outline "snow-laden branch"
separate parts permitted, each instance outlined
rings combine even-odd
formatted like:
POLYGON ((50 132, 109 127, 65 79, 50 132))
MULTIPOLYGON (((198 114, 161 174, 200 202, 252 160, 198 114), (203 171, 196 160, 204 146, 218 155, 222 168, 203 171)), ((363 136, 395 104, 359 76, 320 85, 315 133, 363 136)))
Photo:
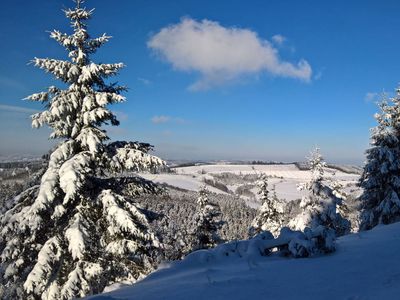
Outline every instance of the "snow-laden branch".
POLYGON ((68 249, 71 254, 73 259, 77 260, 81 260, 83 258, 85 251, 85 242, 88 238, 88 235, 86 221, 80 212, 77 212, 71 222, 65 233, 66 238, 68 242, 68 249))
POLYGON ((109 233, 113 236, 122 233, 126 233, 133 237, 145 240, 149 238, 142 231, 138 226, 137 221, 143 219, 144 217, 141 212, 132 210, 128 211, 124 209, 122 204, 125 200, 123 197, 114 193, 110 190, 104 190, 99 197, 99 201, 102 203, 104 212, 109 225, 108 228, 109 233))
POLYGON ((124 143, 117 147, 115 143, 111 143, 107 148, 110 159, 110 169, 116 172, 119 172, 124 170, 135 171, 146 171, 153 170, 162 169, 166 167, 166 163, 161 159, 155 156, 151 155, 147 153, 151 148, 150 144, 132 143, 124 143))
POLYGON ((79 263, 78 263, 73 271, 68 274, 68 278, 64 285, 63 286, 60 292, 60 299, 72 299, 78 297, 83 297, 87 294, 90 289, 90 287, 85 277, 84 271, 81 267, 79 263))
POLYGON ((57 237, 53 237, 48 240, 43 246, 38 255, 37 262, 32 270, 29 274, 24 284, 24 288, 28 294, 33 293, 38 295, 42 293, 51 278, 54 266, 59 260, 62 254, 62 251, 57 237))
POLYGON ((88 10, 87 10, 83 8, 76 8, 74 9, 70 9, 64 10, 66 17, 72 20, 77 20, 81 21, 82 20, 86 20, 90 19, 93 13, 94 9, 88 10))
POLYGON ((99 48, 106 43, 111 39, 111 36, 109 36, 105 34, 103 34, 103 35, 97 38, 95 38, 87 40, 87 50, 88 52, 93 53, 99 48))
POLYGON ((69 35, 61 32, 57 30, 53 30, 50 34, 50 37, 57 41, 59 44, 68 49, 71 49, 75 44, 72 36, 69 35))
POLYGON ((87 65, 86 65, 81 68, 81 73, 77 80, 78 82, 83 84, 95 81, 102 77, 106 78, 110 76, 116 75, 120 69, 121 69, 125 66, 121 63, 109 64, 99 64, 91 63, 87 65))
POLYGON ((59 93, 60 93, 61 90, 54 86, 50 86, 46 92, 35 93, 25 98, 24 99, 24 100, 37 101, 45 102, 50 100, 50 97, 59 93))
MULTIPOLYGON (((80 133, 76 136, 76 141, 77 141, 81 144, 82 148, 86 149, 91 153, 95 153, 102 149, 102 142, 108 138, 104 131, 94 127, 85 127, 80 130, 81 131, 76 131, 80 133)), ((72 133, 73 137, 75 135, 74 130, 72 133)))
POLYGON ((67 204, 68 202, 72 200, 77 193, 83 186, 85 182, 86 176, 90 171, 89 166, 91 161, 88 153, 82 152, 77 154, 67 161, 60 167, 59 174, 59 183, 61 188, 65 194, 63 201, 63 205, 67 204))
POLYGON ((33 63, 38 67, 45 70, 45 71, 53 74, 57 78, 65 82, 75 82, 78 78, 80 74, 80 71, 78 67, 72 63, 67 61, 53 59, 45 58, 46 59, 34 58, 33 63))

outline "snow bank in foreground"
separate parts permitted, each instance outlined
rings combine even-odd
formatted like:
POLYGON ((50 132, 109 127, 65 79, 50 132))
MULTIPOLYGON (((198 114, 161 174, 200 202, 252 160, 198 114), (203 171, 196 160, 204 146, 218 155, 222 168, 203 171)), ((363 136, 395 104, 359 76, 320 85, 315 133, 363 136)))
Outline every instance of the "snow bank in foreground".
POLYGON ((102 300, 133 299, 148 300, 164 299, 169 300, 188 299, 192 300, 201 299, 350 299, 398 299, 400 291, 400 223, 378 227, 370 231, 346 236, 337 240, 337 250, 334 254, 312 258, 298 259, 290 259, 278 257, 244 256, 221 256, 219 250, 199 251, 194 253, 181 262, 177 262, 166 265, 161 269, 135 285, 117 290, 110 293, 91 297, 90 299, 102 300))

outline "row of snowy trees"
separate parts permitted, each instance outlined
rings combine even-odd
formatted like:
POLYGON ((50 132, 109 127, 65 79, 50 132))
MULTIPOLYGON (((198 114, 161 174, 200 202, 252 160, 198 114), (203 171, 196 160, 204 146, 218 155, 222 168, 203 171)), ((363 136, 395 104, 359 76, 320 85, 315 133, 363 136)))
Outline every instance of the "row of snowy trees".
POLYGON ((280 237, 282 231, 287 232, 287 227, 293 230, 308 232, 310 236, 316 236, 312 241, 313 243, 305 254, 306 255, 323 252, 332 252, 335 248, 334 243, 335 237, 349 233, 351 228, 350 223, 343 215, 346 206, 345 201, 345 195, 342 191, 340 184, 334 180, 324 177, 324 168, 326 165, 317 147, 311 154, 309 160, 309 164, 311 172, 311 180, 299 186, 306 194, 302 199, 300 203, 301 212, 296 217, 286 224, 284 223, 285 203, 279 199, 274 195, 271 197, 268 187, 268 179, 265 174, 261 175, 258 183, 262 204, 258 214, 254 220, 250 232, 250 236, 254 236, 263 231, 268 231, 272 233, 274 237, 280 237))
POLYGON ((280 237, 281 231, 286 231, 288 227, 294 230, 299 230, 304 232, 319 233, 315 246, 317 252, 329 252, 334 250, 334 241, 337 236, 345 235, 358 226, 360 230, 368 230, 379 224, 389 224, 400 220, 400 87, 393 98, 383 100, 379 105, 381 111, 375 115, 378 125, 372 129, 371 148, 367 150, 367 160, 359 182, 362 192, 360 199, 360 213, 353 225, 349 220, 349 209, 346 203, 346 195, 340 182, 324 176, 324 169, 326 165, 320 153, 318 148, 312 151, 308 161, 311 172, 311 180, 298 188, 306 193, 300 203, 301 212, 293 219, 285 225, 285 203, 270 193, 268 186, 268 179, 265 174, 261 174, 257 183, 262 204, 255 218, 249 231, 249 236, 254 236, 268 230, 275 238, 280 237))
MULTIPOLYGON (((351 229, 356 227, 360 230, 368 230, 380 224, 388 224, 400 221, 400 88, 397 88, 394 97, 387 99, 386 94, 379 104, 380 112, 374 115, 378 125, 372 129, 371 138, 371 147, 366 152, 366 162, 358 184, 362 189, 362 193, 359 199, 360 203, 359 207, 360 213, 354 224, 350 224, 348 219, 349 209, 346 204, 346 196, 338 182, 324 178, 324 170, 325 164, 318 150, 312 152, 309 163, 312 174, 311 180, 299 188, 307 192, 300 204, 302 212, 286 225, 291 228, 305 231, 309 229, 313 231, 324 230, 324 240, 322 246, 327 251, 331 250, 335 236, 347 234, 351 229)), ((278 236, 283 225, 282 221, 283 203, 275 197, 270 197, 267 188, 267 179, 264 175, 259 183, 261 198, 263 203, 250 231, 252 234, 266 230, 270 231, 274 236, 278 236)))
MULTIPOLYGON (((335 251, 335 237, 349 233, 351 229, 350 221, 346 219, 348 210, 345 202, 346 196, 340 184, 333 179, 324 176, 324 169, 326 165, 317 147, 311 154, 308 162, 311 172, 310 181, 298 186, 305 194, 300 203, 301 212, 289 222, 285 222, 286 217, 285 202, 277 198, 276 194, 271 194, 268 187, 268 177, 264 174, 260 174, 257 183, 262 204, 249 230, 250 238, 269 231, 271 237, 286 240, 285 236, 295 236, 291 230, 305 232, 304 239, 299 246, 302 251, 290 251, 293 256, 307 256, 315 254, 335 251)), ((198 206, 195 229, 192 236, 195 242, 190 243, 190 251, 214 247, 219 241, 217 233, 219 228, 217 218, 220 213, 217 207, 209 202, 207 192, 204 188, 199 191, 198 206)))

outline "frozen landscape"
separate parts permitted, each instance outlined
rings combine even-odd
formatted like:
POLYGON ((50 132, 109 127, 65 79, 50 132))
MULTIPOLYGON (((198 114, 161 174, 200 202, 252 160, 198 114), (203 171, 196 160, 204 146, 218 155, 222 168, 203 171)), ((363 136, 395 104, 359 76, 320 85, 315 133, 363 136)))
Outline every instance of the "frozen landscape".
MULTIPOLYGON (((242 178, 248 175, 256 176, 263 173, 269 177, 269 184, 274 187, 278 198, 290 201, 300 199, 303 195, 298 189, 298 185, 311 179, 311 174, 309 170, 302 170, 295 164, 269 164, 263 165, 223 163, 223 164, 205 164, 187 167, 176 167, 172 168, 172 173, 162 174, 139 174, 143 177, 158 183, 192 191, 197 191, 205 184, 209 183, 208 188, 211 192, 218 193, 230 193, 235 194, 238 188, 245 186, 249 183, 245 179, 239 180, 234 180, 238 178, 242 178), (221 181, 221 176, 227 178, 226 181, 231 177, 231 184, 225 184, 227 190, 215 187, 213 183, 221 181), (237 176, 230 176, 232 174, 237 176)), ((357 192, 356 184, 359 179, 359 169, 356 167, 349 167, 346 173, 335 168, 326 168, 325 170, 328 178, 334 176, 344 186, 346 191, 357 192)), ((257 196, 257 187, 253 186, 247 186, 249 192, 248 195, 241 195, 244 199, 249 200, 250 205, 257 196)))
POLYGON ((398 79, 399 27, 399 1, 363 1, 362 7, 355 1, 231 1, 227 0, 125 1, 121 2, 72 0, 36 1, 7 1, 0 11, 1 40, 0 99, 0 300, 162 300, 340 299, 349 300, 398 299, 400 294, 400 87, 393 89, 398 79), (51 39, 45 40, 40 33, 49 28, 61 28, 46 31, 51 39), (109 28, 116 38, 101 32, 109 28))

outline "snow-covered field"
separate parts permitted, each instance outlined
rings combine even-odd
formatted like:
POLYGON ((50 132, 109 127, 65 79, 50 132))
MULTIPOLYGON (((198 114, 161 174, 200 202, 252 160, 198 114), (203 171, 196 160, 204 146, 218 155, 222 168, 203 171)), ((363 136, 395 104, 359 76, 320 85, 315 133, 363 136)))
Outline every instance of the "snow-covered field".
POLYGON ((399 299, 400 289, 400 222, 390 225, 377 227, 370 231, 345 236, 338 239, 338 248, 335 253, 318 257, 298 259, 278 257, 224 255, 222 245, 213 250, 203 250, 195 252, 187 257, 182 261, 165 265, 163 269, 155 272, 137 284, 117 290, 107 294, 90 297, 90 299, 103 300, 131 299, 150 300, 164 299, 165 300, 236 299, 344 299, 349 300, 386 299, 399 299))
MULTIPOLYGON (((204 186, 204 178, 210 178, 210 176, 200 175, 199 174, 195 175, 183 174, 185 175, 177 174, 149 174, 140 174, 143 178, 159 183, 164 183, 176 187, 187 190, 194 191, 198 191, 203 184, 204 186)), ((225 193, 218 189, 212 187, 208 187, 209 191, 217 193, 225 193)))
MULTIPOLYGON (((200 187, 204 184, 204 179, 213 180, 215 175, 230 173, 241 176, 254 174, 264 173, 270 177, 269 181, 270 187, 275 186, 277 196, 281 199, 285 199, 289 201, 301 198, 301 192, 297 190, 297 185, 310 180, 310 172, 298 169, 295 164, 256 165, 213 164, 211 165, 204 165, 174 168, 175 173, 163 174, 141 174, 144 178, 160 183, 165 183, 172 186, 193 191, 198 191, 200 187)), ((346 173, 330 168, 325 169, 327 177, 331 176, 335 173, 335 178, 343 184, 347 193, 355 189, 355 185, 360 175, 346 173)), ((226 193, 226 192, 211 186, 207 186, 209 190, 216 193, 226 193)), ((226 185, 230 191, 234 192, 241 184, 226 185)), ((251 192, 256 193, 256 189, 251 192)))

